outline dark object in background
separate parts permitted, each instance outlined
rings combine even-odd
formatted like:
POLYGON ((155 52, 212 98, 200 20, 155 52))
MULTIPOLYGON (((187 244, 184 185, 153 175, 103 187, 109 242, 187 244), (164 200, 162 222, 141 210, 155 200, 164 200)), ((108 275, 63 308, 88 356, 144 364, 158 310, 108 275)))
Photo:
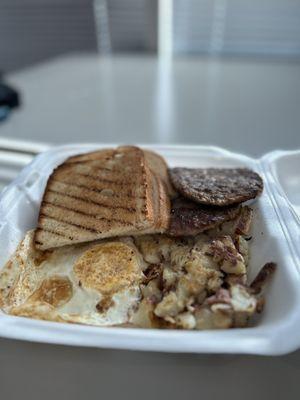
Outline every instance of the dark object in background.
POLYGON ((20 106, 20 97, 17 91, 0 80, 0 121, 1 121, 8 117, 8 116, 13 108, 16 108, 20 106))

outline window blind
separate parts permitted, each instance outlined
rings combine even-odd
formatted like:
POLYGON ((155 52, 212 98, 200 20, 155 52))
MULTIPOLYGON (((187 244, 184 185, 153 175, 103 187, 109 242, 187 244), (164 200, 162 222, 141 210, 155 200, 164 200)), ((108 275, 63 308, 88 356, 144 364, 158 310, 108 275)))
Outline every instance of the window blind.
POLYGON ((178 54, 197 54, 201 53, 218 54, 253 55, 300 56, 300 0, 253 0, 249 1, 243 0, 173 0, 173 53, 178 54))

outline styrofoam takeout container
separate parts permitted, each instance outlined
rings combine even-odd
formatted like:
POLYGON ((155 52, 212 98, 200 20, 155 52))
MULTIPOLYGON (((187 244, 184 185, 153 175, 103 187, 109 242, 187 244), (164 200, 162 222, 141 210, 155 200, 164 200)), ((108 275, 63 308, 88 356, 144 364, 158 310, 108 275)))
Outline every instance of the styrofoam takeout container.
MULTIPOLYGON (((288 152, 277 151, 267 154, 259 160, 214 147, 202 146, 154 146, 143 146, 150 148, 164 156, 170 166, 202 167, 207 166, 224 167, 245 166, 255 170, 264 178, 265 188, 263 194, 253 205, 255 212, 251 244, 251 258, 249 268, 250 281, 266 262, 273 261, 278 264, 278 269, 266 292, 266 307, 261 315, 250 328, 212 331, 197 331, 118 328, 107 328, 41 321, 0 314, 0 337, 69 345, 153 351, 209 353, 244 353, 276 355, 290 352, 300 347, 300 159, 300 151, 288 152)), ((98 144, 88 145, 79 144, 57 147, 37 156, 4 191, 0 197, 0 266, 4 265, 28 230, 36 226, 40 202, 49 176, 55 167, 72 155, 111 146, 98 144)))

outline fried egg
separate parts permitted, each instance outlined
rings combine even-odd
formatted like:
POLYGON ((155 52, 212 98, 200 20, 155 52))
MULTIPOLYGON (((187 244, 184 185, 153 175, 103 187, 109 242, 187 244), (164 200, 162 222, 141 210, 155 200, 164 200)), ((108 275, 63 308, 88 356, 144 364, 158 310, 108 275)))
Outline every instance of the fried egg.
POLYGON ((145 264, 141 255, 130 238, 116 239, 63 247, 43 252, 36 249, 33 242, 34 231, 29 231, 14 254, 0 273, 0 307, 7 313, 18 316, 63 322, 74 322, 102 326, 126 324, 137 307, 141 299, 140 284, 143 278, 143 271, 145 264))

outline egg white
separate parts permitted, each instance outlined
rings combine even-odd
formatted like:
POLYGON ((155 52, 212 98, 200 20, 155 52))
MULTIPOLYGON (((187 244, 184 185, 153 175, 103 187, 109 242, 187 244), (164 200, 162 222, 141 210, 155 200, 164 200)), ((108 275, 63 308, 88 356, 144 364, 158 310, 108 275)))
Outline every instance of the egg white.
MULTIPOLYGON (((118 291, 111 296, 111 305, 107 310, 99 311, 96 306, 104 297, 101 292, 91 288, 83 287, 79 282, 73 268, 76 261, 89 249, 103 242, 99 241, 85 244, 61 247, 48 253, 42 253, 35 249, 33 240, 34 232, 29 231, 20 245, 0 274, 0 304, 2 309, 8 313, 12 312, 16 315, 31 317, 27 307, 26 316, 23 310, 30 300, 30 310, 41 310, 40 303, 28 299, 41 285, 44 280, 55 276, 69 279, 72 285, 72 295, 70 299, 58 307, 49 306, 43 307, 43 314, 40 319, 47 319, 47 312, 49 308, 49 319, 54 320, 103 326, 126 324, 130 319, 132 312, 138 305, 141 297, 138 279, 131 286, 118 291), (36 262, 41 257, 46 258, 40 263, 36 262)), ((142 278, 142 270, 146 267, 131 238, 119 239, 134 250, 135 256, 140 269, 140 277, 142 278)), ((37 314, 32 311, 32 317, 38 318, 37 314)))

